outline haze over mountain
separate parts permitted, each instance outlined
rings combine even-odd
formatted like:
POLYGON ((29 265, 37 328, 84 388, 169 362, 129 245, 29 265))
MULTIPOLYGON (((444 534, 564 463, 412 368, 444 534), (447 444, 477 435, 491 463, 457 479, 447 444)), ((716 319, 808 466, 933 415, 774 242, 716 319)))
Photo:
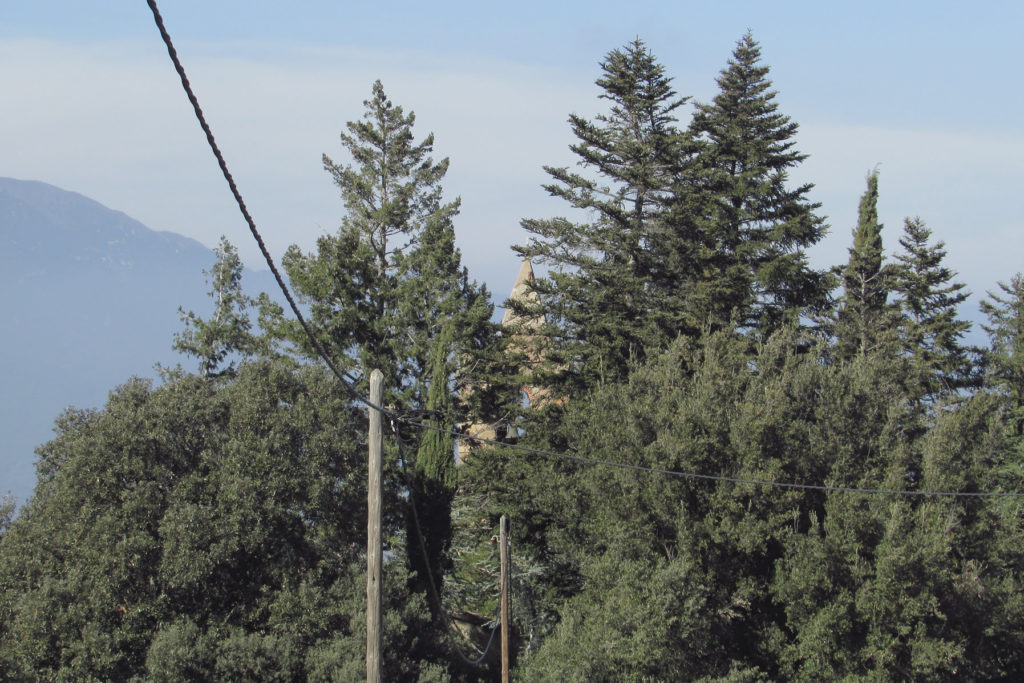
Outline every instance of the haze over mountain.
MULTIPOLYGON (((0 495, 11 492, 21 504, 30 496, 35 482, 34 449, 51 437, 53 421, 68 405, 83 408, 102 406, 108 391, 133 375, 153 377, 155 363, 192 365, 171 349, 174 333, 182 328, 178 306, 204 314, 210 309, 203 272, 216 260, 213 251, 194 240, 169 232, 155 232, 130 217, 83 196, 40 182, 0 178, 0 288, 5 324, 0 340, 0 495)), ((246 273, 246 290, 255 291, 269 278, 266 272, 246 273)))

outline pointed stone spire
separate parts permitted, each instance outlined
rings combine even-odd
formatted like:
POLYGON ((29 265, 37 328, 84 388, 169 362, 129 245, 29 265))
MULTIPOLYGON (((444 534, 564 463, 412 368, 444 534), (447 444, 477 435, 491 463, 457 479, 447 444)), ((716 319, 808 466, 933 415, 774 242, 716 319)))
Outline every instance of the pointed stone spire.
MULTIPOLYGON (((534 280, 535 276, 530 260, 524 260, 514 285, 508 298, 512 300, 526 302, 536 302, 538 298, 535 292, 531 291, 528 283, 534 280)), ((519 322, 516 315, 511 308, 506 308, 502 321, 503 326, 519 322)), ((540 316, 538 321, 527 324, 528 327, 533 327, 544 322, 544 317, 540 316)))
MULTIPOLYGON (((525 364, 520 370, 528 375, 531 367, 543 359, 531 342, 536 338, 536 331, 546 323, 545 314, 539 314, 532 318, 517 316, 511 308, 506 308, 501 325, 506 328, 503 334, 511 334, 513 348, 525 354, 525 364)), ((494 424, 470 424, 461 426, 468 438, 458 439, 457 462, 462 464, 470 456, 474 446, 472 438, 485 439, 498 439, 498 426, 503 436, 508 425, 496 423, 494 424)), ((530 284, 535 278, 533 267, 529 259, 524 261, 507 300, 533 304, 540 303, 539 295, 531 289, 530 284)), ((529 402, 523 405, 537 405, 546 398, 546 393, 531 386, 523 386, 522 391, 529 402)), ((473 387, 467 387, 464 391, 473 391, 473 387)))

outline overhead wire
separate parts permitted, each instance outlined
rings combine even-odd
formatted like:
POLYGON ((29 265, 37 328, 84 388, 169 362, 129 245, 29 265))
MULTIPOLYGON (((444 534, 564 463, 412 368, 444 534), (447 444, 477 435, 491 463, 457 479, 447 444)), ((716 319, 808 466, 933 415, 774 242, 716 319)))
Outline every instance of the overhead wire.
POLYGON ((257 227, 235 182, 207 121, 164 23, 155 0, 147 0, 156 24, 199 123, 242 215, 266 262, 297 320, 302 327, 317 353, 354 399, 361 403, 386 415, 393 416, 393 412, 385 407, 374 404, 364 395, 357 391, 354 385, 357 379, 337 366, 301 312, 273 259, 257 227))
POLYGON ((821 485, 714 475, 652 467, 542 449, 476 436, 470 437, 454 429, 448 429, 407 417, 418 411, 398 412, 376 404, 355 388, 356 378, 338 367, 301 312, 270 254, 230 172, 167 31, 155 0, 147 0, 156 24, 203 132, 253 237, 287 302, 318 355, 355 400, 395 420, 418 428, 442 432, 457 440, 464 440, 546 457, 564 459, 581 463, 689 479, 810 491, 850 493, 872 495, 954 497, 964 498, 1024 497, 1022 492, 978 492, 926 491, 821 485))
POLYGON ((653 467, 549 450, 477 436, 469 436, 457 430, 399 417, 401 422, 427 430, 439 431, 448 435, 454 439, 500 447, 533 455, 564 459, 581 463, 670 476, 680 478, 789 489, 862 494, 901 496, 923 496, 977 498, 1000 497, 1024 497, 1024 492, 962 492, 935 490, 878 489, 872 488, 797 483, 707 474, 653 467))
POLYGON ((488 642, 484 650, 482 651, 476 648, 480 655, 477 659, 471 659, 465 656, 463 653, 459 652, 459 656, 467 663, 473 666, 479 666, 487 656, 489 653, 495 637, 500 625, 500 617, 494 621, 488 642))

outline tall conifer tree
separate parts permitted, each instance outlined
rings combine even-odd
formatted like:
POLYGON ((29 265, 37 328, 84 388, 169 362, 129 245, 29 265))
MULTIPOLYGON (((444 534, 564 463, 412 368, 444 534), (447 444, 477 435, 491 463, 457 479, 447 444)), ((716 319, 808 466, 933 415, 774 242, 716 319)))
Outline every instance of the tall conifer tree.
POLYGON ((718 327, 731 321, 764 337, 787 320, 796 320, 805 309, 823 305, 827 298, 826 277, 810 268, 803 250, 821 240, 827 227, 815 212, 819 205, 807 199, 812 184, 788 187, 788 172, 807 157, 794 149, 797 124, 778 112, 767 66, 761 63, 760 47, 749 33, 739 40, 728 65, 718 77, 719 92, 710 104, 698 104, 689 131, 699 143, 696 162, 700 186, 714 197, 704 216, 707 236, 715 248, 713 274, 706 282, 710 320, 718 327))
POLYGON ((857 225, 853 232, 853 245, 849 250, 850 258, 842 272, 843 294, 837 316, 836 333, 840 357, 847 359, 857 356, 862 357, 877 349, 895 330, 895 318, 887 303, 889 284, 889 272, 883 265, 882 225, 878 220, 877 204, 878 198, 878 173, 876 169, 867 176, 867 188, 860 201, 857 225))
POLYGON ((596 81, 609 105, 608 111, 592 120, 573 114, 568 121, 577 140, 571 147, 584 171, 577 173, 565 168, 544 167, 554 181, 544 187, 551 195, 564 199, 571 208, 588 212, 589 221, 577 222, 564 218, 523 220, 523 226, 532 236, 526 245, 513 247, 521 256, 551 267, 548 277, 535 279, 533 286, 540 295, 536 311, 520 311, 526 314, 542 311, 551 323, 547 331, 554 338, 549 357, 574 385, 587 385, 597 378, 616 379, 625 375, 631 358, 643 357, 645 349, 664 343, 651 312, 657 307, 650 299, 650 284, 661 221, 676 175, 683 138, 675 125, 675 112, 688 99, 677 96, 661 66, 644 43, 638 40, 609 53, 601 64, 602 76, 596 81))
POLYGON ((905 220, 904 233, 899 242, 906 253, 898 254, 893 288, 902 311, 901 336, 904 351, 912 362, 919 397, 928 401, 951 396, 961 389, 977 386, 978 381, 974 350, 960 341, 971 327, 970 322, 957 319, 957 307, 969 297, 962 283, 952 282, 956 274, 943 264, 946 254, 943 242, 929 243, 931 232, 919 217, 905 220))
POLYGON ((1006 394, 1009 399, 1009 422, 1011 434, 1019 439, 1024 436, 1024 277, 1019 273, 1007 283, 998 283, 1003 295, 989 294, 989 298, 981 303, 981 308, 990 322, 984 328, 990 337, 991 347, 989 354, 988 381, 993 387, 1006 394))
MULTIPOLYGON (((493 340, 497 329, 489 320, 493 309, 486 289, 470 280, 454 242, 453 220, 460 202, 442 202, 442 183, 449 161, 433 162, 433 135, 416 144, 413 134, 414 115, 393 104, 377 81, 362 120, 349 123, 340 140, 355 163, 340 165, 324 155, 324 164, 340 190, 347 212, 337 234, 319 238, 316 253, 304 255, 293 245, 283 261, 298 292, 310 306, 313 320, 323 333, 325 344, 344 365, 361 373, 364 380, 375 367, 385 374, 385 404, 429 418, 435 427, 449 429, 466 420, 466 408, 460 397, 460 386, 482 372, 480 360, 493 340)), ((409 562, 417 573, 414 589, 436 595, 429 584, 432 573, 436 587, 449 537, 454 448, 434 432, 399 427, 398 439, 408 447, 398 458, 405 471, 400 486, 410 493, 406 548, 409 562), (418 541, 423 532, 427 560, 418 541)), ((304 349, 304 339, 296 332, 294 339, 304 349)), ((436 617, 441 605, 432 600, 436 617)))
POLYGON ((215 304, 212 316, 205 320, 192 311, 179 310, 185 329, 175 335, 174 350, 196 357, 199 361, 199 372, 204 377, 234 376, 237 357, 255 353, 259 344, 256 336, 252 333, 248 310, 256 301, 243 293, 241 282, 243 267, 236 248, 223 236, 216 250, 217 262, 206 274, 211 286, 209 294, 215 304))
MULTIPOLYGON (((355 163, 348 165, 337 164, 325 155, 324 164, 338 186, 347 211, 338 233, 319 238, 316 253, 305 255, 293 245, 283 261, 299 293, 310 305, 313 318, 323 332, 326 346, 346 366, 362 373, 376 367, 384 371, 389 402, 406 409, 424 409, 436 356, 442 354, 444 371, 450 380, 473 353, 486 347, 495 331, 489 320, 492 308, 485 288, 470 280, 454 242, 453 220, 459 209, 459 200, 443 203, 441 183, 448 169, 448 159, 435 163, 432 158, 433 135, 415 144, 412 129, 416 117, 392 103, 376 81, 362 121, 350 122, 340 139, 355 163), (434 348, 439 339, 448 339, 448 348, 442 352, 434 348)), ((295 335, 298 344, 304 343, 301 335, 295 335)))

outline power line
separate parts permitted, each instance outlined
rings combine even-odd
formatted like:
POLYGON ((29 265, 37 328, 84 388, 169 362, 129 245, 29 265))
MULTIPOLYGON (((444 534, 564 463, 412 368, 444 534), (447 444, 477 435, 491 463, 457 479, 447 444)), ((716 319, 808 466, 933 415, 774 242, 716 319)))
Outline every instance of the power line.
POLYGON ((160 14, 155 0, 147 0, 156 24, 203 132, 245 220, 269 268, 273 274, 292 311, 308 337, 317 353, 354 399, 388 416, 394 416, 391 410, 372 403, 355 389, 356 378, 338 368, 302 314, 268 250, 260 233, 239 191, 202 110, 160 14))
POLYGON ((689 479, 800 490, 878 495, 954 497, 968 498, 1009 497, 1015 498, 1024 497, 1024 493, 1016 492, 979 492, 923 491, 853 487, 795 483, 714 475, 652 467, 542 449, 487 438, 468 436, 457 431, 410 419, 399 417, 400 422, 423 429, 442 432, 457 440, 466 440, 540 456, 564 459, 581 463, 689 479))

